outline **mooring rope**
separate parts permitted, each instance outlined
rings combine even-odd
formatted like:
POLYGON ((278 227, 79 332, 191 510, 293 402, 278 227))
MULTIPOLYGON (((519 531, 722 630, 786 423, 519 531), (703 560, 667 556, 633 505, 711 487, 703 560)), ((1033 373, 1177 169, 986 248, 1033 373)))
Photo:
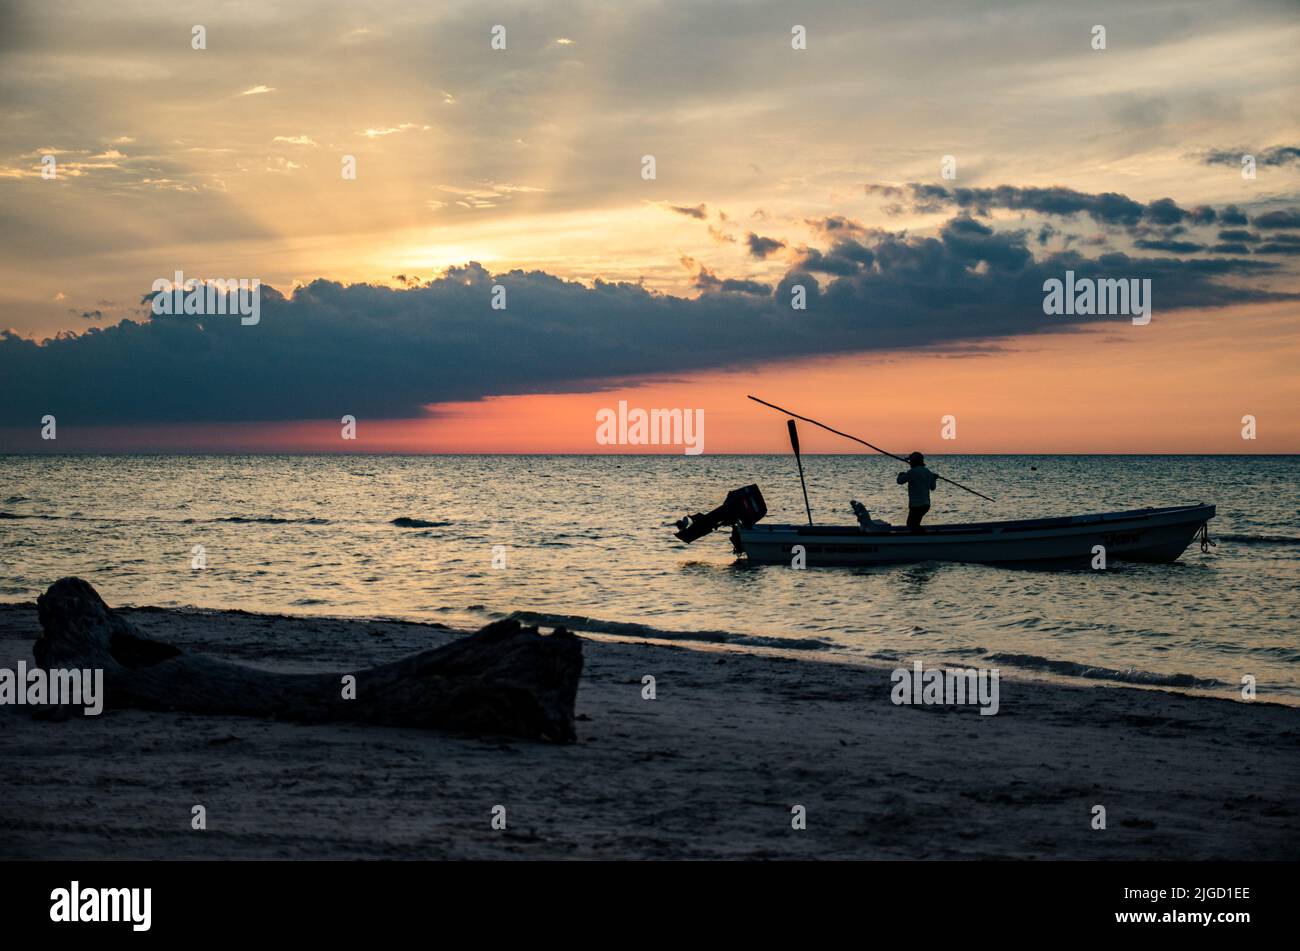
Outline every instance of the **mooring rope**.
POLYGON ((1201 553, 1208 553, 1210 546, 1217 547, 1217 543, 1208 537, 1208 521, 1202 523, 1199 535, 1201 553))

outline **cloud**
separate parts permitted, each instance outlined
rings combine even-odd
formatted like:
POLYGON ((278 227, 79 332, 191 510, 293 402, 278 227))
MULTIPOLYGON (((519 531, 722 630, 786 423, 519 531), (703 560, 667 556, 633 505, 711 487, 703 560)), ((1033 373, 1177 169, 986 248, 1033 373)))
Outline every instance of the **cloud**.
POLYGON ((429 130, 431 127, 427 125, 423 125, 408 122, 395 126, 376 128, 368 128, 360 134, 368 138, 377 138, 414 130, 425 131, 429 130))
POLYGON ((1178 206, 1172 199, 1162 198, 1150 203, 1144 208, 1142 217, 1144 221, 1148 221, 1157 225, 1171 225, 1180 222, 1188 216, 1188 212, 1178 206))
POLYGON ((680 260, 683 266, 694 275, 693 286, 706 293, 735 293, 764 296, 770 295, 772 290, 771 285, 747 279, 724 279, 718 277, 706 267, 687 255, 683 255, 680 260))
MULTIPOLYGON (((950 220, 941 229, 940 238, 947 250, 958 260, 966 262, 972 266, 982 263, 995 271, 1021 271, 1033 258, 1025 243, 1025 233, 1020 231, 997 233, 991 227, 964 216, 950 220)), ((849 243, 845 242, 836 246, 837 250, 849 243)))
MULTIPOLYGON (((515 194, 546 192, 545 188, 490 181, 486 181, 470 187, 447 185, 438 185, 438 190, 458 197, 456 204, 469 209, 491 208, 503 201, 510 200, 515 194)), ((430 201, 425 203, 431 208, 443 207, 445 203, 437 201, 430 201)))
MULTIPOLYGON (((265 168, 267 172, 290 173, 305 166, 295 162, 282 156, 274 156, 265 168)), ((168 180, 160 180, 165 183, 168 180)))
MULTIPOLYGON (((1142 204, 1118 193, 1089 194, 1063 187, 1021 187, 1005 185, 989 188, 948 187, 932 184, 910 183, 906 191, 890 186, 867 186, 868 193, 880 193, 889 196, 910 195, 914 210, 931 211, 953 206, 985 215, 993 208, 1030 211, 1047 215, 1070 216, 1082 213, 1103 224, 1133 225, 1142 219, 1146 210, 1142 204)), ((1156 214, 1170 215, 1171 209, 1157 203, 1156 214)))
POLYGON ((708 216, 707 206, 703 203, 693 206, 682 206, 663 203, 663 207, 673 212, 700 220, 705 220, 708 216))
POLYGON ((934 238, 881 233, 866 242, 848 238, 821 248, 800 249, 801 260, 773 287, 747 278, 726 278, 685 257, 700 293, 694 299, 659 293, 638 284, 597 281, 589 286, 534 270, 492 274, 474 262, 422 285, 395 287, 316 280, 285 296, 263 285, 260 323, 243 327, 237 317, 154 317, 40 341, 0 333, 0 424, 25 424, 49 412, 76 425, 219 421, 418 417, 430 403, 608 385, 626 378, 836 353, 996 344, 997 340, 1027 333, 1069 331, 1088 318, 1052 319, 1042 314, 1043 282, 1072 270, 1077 277, 1150 278, 1157 321, 1183 309, 1297 298, 1255 286, 1253 279, 1275 274, 1279 264, 1256 257, 1207 259, 1145 258, 1110 251, 1092 258, 1072 249, 1034 257, 1029 231, 1001 232, 964 214, 946 222, 934 238), (492 310, 492 285, 507 287, 509 308, 492 310), (807 310, 791 309, 791 289, 798 283, 806 290, 807 310))
POLYGON ((259 84, 243 91, 238 95, 242 96, 259 95, 268 93, 274 91, 274 87, 259 84))
MULTIPOLYGON (((1241 245, 1261 240, 1256 235, 1230 227, 1247 225, 1248 216, 1233 204, 1219 210, 1203 205, 1187 209, 1168 197, 1143 204, 1119 193, 1089 194, 1062 187, 1036 188, 1001 186, 990 188, 965 188, 913 182, 905 186, 866 185, 866 193, 901 199, 915 212, 931 212, 950 207, 987 217, 994 208, 1028 211, 1047 216, 1071 217, 1083 213, 1101 225, 1122 227, 1134 236, 1135 249, 1178 253, 1239 253, 1241 245), (1189 226, 1208 226, 1217 223, 1226 229, 1219 232, 1220 244, 1200 243, 1185 236, 1189 226)), ((1260 213, 1249 220, 1256 228, 1267 230, 1300 229, 1300 208, 1286 208, 1260 213)), ((1038 236, 1041 245, 1050 234, 1044 231, 1038 236)), ((815 256, 808 265, 817 270, 815 256)), ((1077 236, 1066 236, 1067 245, 1077 236)), ((971 224, 960 226, 969 233, 971 224)), ((1291 253, 1288 249, 1271 253, 1291 253)))
POLYGON ((272 141, 277 143, 281 143, 316 147, 318 144, 306 135, 300 135, 296 136, 275 136, 272 141))
POLYGON ((1174 253, 1191 253, 1205 250, 1205 246, 1196 242, 1161 239, 1139 239, 1134 242, 1136 247, 1146 250, 1164 251, 1174 253))
POLYGON ((1262 229, 1295 229, 1300 228, 1300 208, 1286 208, 1265 213, 1255 216, 1252 220, 1252 224, 1256 227, 1262 229))
POLYGON ((1247 155, 1254 155, 1257 166, 1271 166, 1300 165, 1300 147, 1292 146, 1274 146, 1260 150, 1248 148, 1208 150, 1200 154, 1199 158, 1204 165, 1218 165, 1241 166, 1243 157, 1247 155))
POLYGON ((1249 222, 1247 216, 1235 205, 1228 205, 1219 212, 1219 221, 1224 225, 1245 225, 1249 222))
POLYGON ((763 259, 786 246, 785 242, 772 238, 760 236, 753 232, 749 232, 747 236, 746 241, 749 251, 755 258, 763 259))
POLYGON ((1284 254, 1289 255, 1300 254, 1300 235, 1279 234, 1270 236, 1268 242, 1258 245, 1254 251, 1259 254, 1284 254))
MULTIPOLYGON (((692 206, 675 205, 667 202, 656 202, 660 207, 677 214, 689 217, 693 219, 708 222, 709 211, 705 202, 692 206)), ((719 244, 733 244, 737 242, 737 238, 719 225, 708 223, 706 227, 708 233, 713 240, 719 244)), ((730 221, 726 213, 718 208, 717 213, 718 221, 723 225, 730 221)))
MULTIPOLYGON (((838 214, 815 219, 805 219, 805 223, 817 233, 826 237, 833 237, 837 235, 846 235, 861 236, 867 234, 868 230, 858 223, 838 214)), ((763 212, 760 208, 755 214, 757 216, 763 212)))

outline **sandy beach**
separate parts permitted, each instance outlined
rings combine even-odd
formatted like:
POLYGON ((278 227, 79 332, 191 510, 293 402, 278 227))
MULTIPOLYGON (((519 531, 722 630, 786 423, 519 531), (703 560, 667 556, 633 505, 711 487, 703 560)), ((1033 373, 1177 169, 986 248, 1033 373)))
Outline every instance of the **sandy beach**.
MULTIPOLYGON (((242 718, 119 710, 57 722, 33 719, 25 707, 0 707, 0 850, 6 858, 645 859, 1285 859, 1300 851, 1300 709, 1258 702, 1250 704, 1123 687, 1082 687, 1003 679, 998 715, 981 717, 975 707, 893 706, 888 669, 758 654, 587 638, 577 707, 579 739, 574 745, 467 737, 410 729, 285 723, 242 718), (191 831, 191 808, 205 806, 208 830, 191 831), (1093 806, 1106 807, 1107 829, 1091 828, 1093 806), (793 830, 791 809, 806 807, 807 829, 793 830), (491 828, 495 805, 506 806, 507 829, 491 828), (641 698, 645 675, 655 677, 656 700, 641 698)), ((141 608, 122 612, 141 632, 191 651, 285 671, 343 669, 388 661, 460 636, 438 625, 141 608)), ((34 604, 0 604, 0 667, 27 660, 39 629, 34 604)))

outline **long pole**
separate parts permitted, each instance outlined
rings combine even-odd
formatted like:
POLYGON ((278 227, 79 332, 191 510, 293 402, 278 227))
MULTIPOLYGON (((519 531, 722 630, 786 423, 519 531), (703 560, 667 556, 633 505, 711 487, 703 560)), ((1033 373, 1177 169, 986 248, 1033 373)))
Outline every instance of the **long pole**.
POLYGON ((810 508, 802 464, 796 425, 792 418, 788 421, 788 429, 792 447, 798 466, 809 526, 814 526, 810 508))
MULTIPOLYGON (((835 429, 820 422, 798 414, 749 394, 748 398, 761 404, 795 418, 812 424, 833 433, 866 446, 882 454, 906 463, 906 458, 889 452, 859 438, 835 429)), ((950 479, 935 475, 939 480, 949 483, 988 501, 996 501, 990 497, 950 479)))

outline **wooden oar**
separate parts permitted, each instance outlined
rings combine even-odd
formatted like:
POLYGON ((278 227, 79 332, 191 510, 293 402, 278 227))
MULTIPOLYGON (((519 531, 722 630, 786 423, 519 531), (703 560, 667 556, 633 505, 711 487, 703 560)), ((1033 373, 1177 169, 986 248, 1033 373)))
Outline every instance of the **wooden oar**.
MULTIPOLYGON (((866 446, 877 452, 903 462, 908 462, 907 458, 893 454, 857 437, 835 429, 820 422, 798 414, 749 394, 748 398, 761 404, 795 418, 815 425, 828 431, 866 446)), ((996 501, 990 497, 950 479, 936 475, 937 479, 949 483, 988 501, 996 501)), ((791 433, 793 441, 793 422, 791 421, 791 433)), ((800 463, 801 479, 802 477, 802 468, 800 463)), ((796 457, 798 452, 796 447, 796 457)))
POLYGON ((794 419, 787 420, 790 440, 798 466, 808 519, 809 527, 813 526, 813 522, 802 466, 800 450, 796 426, 794 419))

